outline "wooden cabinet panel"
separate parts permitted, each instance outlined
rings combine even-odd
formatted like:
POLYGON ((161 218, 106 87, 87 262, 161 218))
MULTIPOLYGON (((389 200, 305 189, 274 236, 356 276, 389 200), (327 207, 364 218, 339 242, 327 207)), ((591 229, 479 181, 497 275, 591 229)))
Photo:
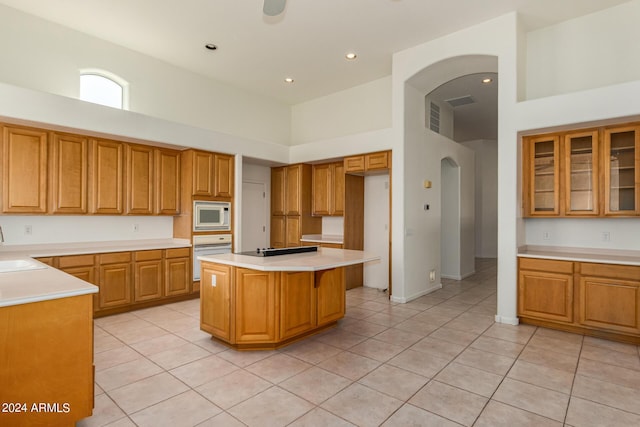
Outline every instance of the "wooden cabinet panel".
MULTIPOLYGON (((525 270, 521 268, 519 272, 518 287, 518 315, 546 320, 550 320, 573 323, 573 274, 567 274, 525 270)), ((573 263, 567 262, 568 266, 573 263)))
POLYGON ((51 213, 72 214, 84 214, 88 212, 88 139, 80 136, 53 133, 51 138, 50 163, 50 189, 51 213))
POLYGON ((301 229, 302 221, 300 216, 286 216, 286 234, 285 247, 291 247, 300 246, 300 240, 302 233, 301 229))
POLYGON ((314 286, 314 276, 312 272, 281 272, 280 287, 280 330, 279 339, 281 340, 296 336, 310 330, 316 326, 316 292, 314 286))
POLYGON ((331 215, 331 200, 333 195, 332 186, 332 179, 331 164, 319 164, 313 166, 312 181, 313 185, 312 200, 312 211, 313 215, 326 216, 331 215))
POLYGON ((329 270, 324 270, 315 272, 315 284, 317 291, 317 325, 323 325, 338 320, 344 316, 346 304, 345 269, 341 267, 329 270))
POLYGON ((47 131, 10 126, 3 126, 2 131, 2 213, 45 213, 47 209, 47 131))
MULTIPOLYGON (((302 193, 303 189, 302 185, 303 165, 299 164, 286 167, 285 172, 285 213, 288 215, 302 215, 302 193)), ((306 190, 310 192, 310 188, 306 190)), ((308 182, 310 185, 310 180, 308 182)))
POLYGON ((191 272, 192 266, 190 257, 184 257, 182 258, 169 258, 165 260, 164 275, 165 273, 165 296, 171 296, 188 294, 190 292, 191 272))
POLYGON ((331 208, 332 215, 340 216, 344 215, 345 197, 345 178, 344 163, 335 163, 333 167, 332 187, 333 191, 332 198, 332 210, 331 208))
POLYGON ((373 153, 365 155, 365 170, 370 171, 380 170, 384 170, 389 169, 389 154, 388 150, 383 152, 373 153))
POLYGON ((163 215, 176 215, 180 213, 181 204, 180 201, 181 193, 180 170, 181 159, 180 158, 180 152, 171 150, 161 149, 155 149, 156 178, 156 193, 155 197, 156 201, 155 213, 163 215))
POLYGON ((135 261, 134 266, 134 302, 141 302, 161 298, 163 289, 163 271, 162 250, 151 250, 147 251, 141 251, 135 252, 134 257, 135 261))
POLYGON ((236 287, 235 292, 236 306, 236 329, 235 334, 237 343, 265 342, 275 342, 277 338, 276 319, 277 283, 276 273, 236 268, 236 287))
POLYGON ((640 126, 624 126, 622 127, 608 128, 604 130, 603 166, 604 170, 604 215, 624 215, 631 216, 640 214, 640 126))
POLYGON ((564 171, 564 184, 563 189, 564 193, 564 211, 566 215, 579 215, 583 216, 598 215, 600 203, 599 196, 599 141, 597 129, 583 132, 573 132, 565 135, 563 143, 564 171))
POLYGON ((344 158, 344 167, 345 173, 360 173, 365 171, 365 155, 360 155, 358 156, 353 156, 344 158))
POLYGON ((154 151, 152 147, 127 144, 127 169, 126 173, 127 203, 127 214, 148 215, 154 212, 154 151))
POLYGON ((285 186, 285 168, 283 167, 271 168, 271 211, 272 215, 285 215, 285 195, 286 191, 285 186))
POLYGON ((193 158, 192 166, 193 176, 193 180, 192 195, 197 196, 208 196, 210 197, 214 195, 214 154, 209 152, 193 151, 193 158))
POLYGON ((131 304, 132 300, 132 286, 130 254, 128 251, 124 253, 103 254, 98 256, 99 268, 98 287, 99 285, 99 305, 101 309, 116 307, 131 304))
POLYGON ((274 248, 282 248, 286 247, 286 216, 271 216, 271 240, 270 245, 274 248))
POLYGON ((53 257, 37 257, 39 258, 34 258, 38 261, 51 267, 56 267, 55 264, 55 258, 53 257))
POLYGON ((123 185, 124 167, 123 154, 124 148, 122 143, 104 140, 93 140, 91 146, 91 167, 90 171, 91 207, 90 212, 98 214, 123 214, 123 185))
POLYGON ((524 183, 524 204, 526 216, 552 216, 560 214, 560 152, 558 135, 546 135, 526 138, 523 146, 525 159, 523 163, 524 171, 523 177, 524 183))
POLYGON ((214 158, 215 182, 215 196, 229 198, 233 197, 234 167, 234 156, 219 154, 215 154, 214 158))
POLYGON ((633 281, 592 277, 581 277, 580 285, 578 322, 582 325, 618 332, 636 334, 640 334, 640 280, 633 281))
POLYGON ((202 263, 201 286, 200 292, 201 308, 201 329, 221 339, 228 341, 232 339, 230 308, 234 301, 234 297, 231 292, 231 286, 233 282, 232 267, 218 264, 202 263))

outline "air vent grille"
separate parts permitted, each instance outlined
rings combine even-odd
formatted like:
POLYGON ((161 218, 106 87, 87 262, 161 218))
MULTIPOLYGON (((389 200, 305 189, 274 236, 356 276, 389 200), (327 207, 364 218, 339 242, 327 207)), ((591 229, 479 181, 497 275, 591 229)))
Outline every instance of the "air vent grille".
POLYGON ((445 100, 448 104, 455 108, 455 107, 459 107, 461 106, 470 104, 475 103, 475 100, 470 95, 466 95, 461 97, 453 98, 445 100))
POLYGON ((430 102, 430 109, 429 126, 430 130, 440 134, 440 108, 436 103, 430 102))

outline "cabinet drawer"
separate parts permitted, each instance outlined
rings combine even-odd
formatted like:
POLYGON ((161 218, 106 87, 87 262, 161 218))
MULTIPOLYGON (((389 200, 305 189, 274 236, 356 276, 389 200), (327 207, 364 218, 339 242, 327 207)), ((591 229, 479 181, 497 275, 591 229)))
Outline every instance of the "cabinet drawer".
POLYGON ((191 252, 191 248, 187 247, 186 248, 182 248, 168 249, 165 250, 165 257, 168 258, 174 258, 189 257, 191 252))
POLYGON ((99 255, 99 264, 109 264, 116 263, 131 262, 131 252, 119 252, 117 253, 111 253, 103 254, 99 255))
POLYGON ((58 258, 58 268, 62 269, 64 268, 84 266, 94 266, 94 254, 88 254, 86 255, 62 256, 58 258))
POLYGON ((580 273, 584 276, 603 277, 615 279, 640 280, 640 267, 636 266, 619 265, 592 263, 579 263, 580 273))
POLYGON ((573 274, 573 262, 569 261, 564 261, 530 258, 519 258, 519 268, 523 270, 529 270, 560 273, 569 274, 573 274))
POLYGON ((157 260, 162 259, 162 254, 163 250, 159 249, 160 250, 155 250, 139 251, 135 252, 135 261, 157 260))

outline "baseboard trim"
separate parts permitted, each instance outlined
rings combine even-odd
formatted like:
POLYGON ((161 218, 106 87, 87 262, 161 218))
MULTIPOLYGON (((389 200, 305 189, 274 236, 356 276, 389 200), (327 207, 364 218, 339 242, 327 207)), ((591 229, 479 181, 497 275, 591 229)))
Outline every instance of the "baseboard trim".
POLYGON ((497 315, 495 315, 495 322, 498 323, 506 324, 511 325, 515 325, 513 326, 519 325, 519 318, 517 317, 509 317, 497 315))
POLYGON ((439 289, 442 289, 442 284, 438 283, 433 285, 426 289, 420 292, 409 297, 401 297, 391 296, 391 301, 399 303, 406 303, 421 297, 422 296, 429 294, 439 289))

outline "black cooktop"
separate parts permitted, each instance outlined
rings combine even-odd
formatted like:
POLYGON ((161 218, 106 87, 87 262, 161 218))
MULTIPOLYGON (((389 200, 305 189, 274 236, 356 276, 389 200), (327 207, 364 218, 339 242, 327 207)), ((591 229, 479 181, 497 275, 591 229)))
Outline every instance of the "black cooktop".
POLYGON ((312 252, 316 252, 319 248, 316 246, 303 246, 299 247, 279 248, 259 248, 253 251, 241 252, 237 254, 246 255, 259 257, 263 257, 283 255, 302 253, 312 252))

